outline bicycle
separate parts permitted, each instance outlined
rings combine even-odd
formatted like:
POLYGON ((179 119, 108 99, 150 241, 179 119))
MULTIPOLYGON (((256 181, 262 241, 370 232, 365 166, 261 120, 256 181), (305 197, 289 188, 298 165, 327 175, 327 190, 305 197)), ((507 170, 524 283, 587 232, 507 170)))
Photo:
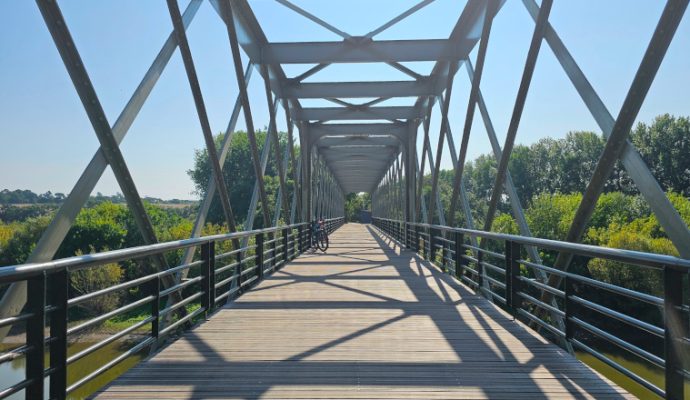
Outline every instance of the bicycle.
POLYGON ((328 235, 325 226, 323 219, 313 222, 312 225, 311 247, 316 248, 324 252, 328 249, 329 243, 328 235))

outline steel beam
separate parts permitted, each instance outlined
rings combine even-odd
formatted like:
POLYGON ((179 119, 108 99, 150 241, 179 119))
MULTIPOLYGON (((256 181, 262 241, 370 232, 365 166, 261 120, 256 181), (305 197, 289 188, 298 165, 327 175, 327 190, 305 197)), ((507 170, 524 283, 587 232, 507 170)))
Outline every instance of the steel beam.
MULTIPOLYGON (((503 184, 513 146, 526 100, 529 88, 536 64, 537 59, 548 19, 552 5, 552 0, 543 0, 532 37, 523 73, 508 130, 503 148, 502 156, 499 162, 492 192, 489 204, 489 208, 485 219, 484 230, 489 232, 492 226, 493 220, 500 197, 503 190, 503 184)), ((481 240, 482 244, 487 241, 481 240)))
MULTIPOLYGON (((640 192, 644 196, 662 227, 682 257, 690 259, 690 231, 687 226, 662 189, 629 139, 620 158, 623 165, 640 192)), ((613 117, 553 28, 549 25, 546 29, 545 39, 570 80, 605 136, 609 137, 615 123, 613 117)), ((538 7, 534 0, 522 0, 531 16, 535 19, 538 12, 538 7)))
MULTIPOLYGON (((458 159, 455 163, 455 173, 453 181, 452 193, 449 210, 449 222, 450 226, 454 225, 456 207, 463 176, 465 162, 477 100, 479 93, 482 74, 494 16, 498 9, 498 0, 491 0, 488 5, 482 30, 482 34, 478 51, 477 60, 477 72, 471 82, 471 86, 461 142, 458 159)), ((467 63, 470 63, 468 58, 467 63)))
MULTIPOLYGON (((610 177, 614 167, 623 153, 633 124, 643 103, 688 5, 688 0, 669 0, 666 5, 625 99, 602 154, 599 159, 592 178, 587 187, 566 237, 567 242, 578 242, 587 227, 597 202, 606 182, 610 177)), ((554 264, 556 268, 567 270, 572 258, 572 254, 560 253, 554 264)), ((560 282, 560 277, 553 275, 550 283, 560 282)))
POLYGON ((262 49, 261 58, 251 60, 258 63, 281 64, 342 63, 404 62, 423 61, 456 61, 467 57, 475 43, 475 40, 463 40, 458 43, 453 43, 446 39, 375 41, 357 37, 352 37, 343 41, 335 42, 308 42, 270 43, 262 49))
MULTIPOLYGON (((233 4, 228 1, 220 1, 220 8, 225 21, 229 38, 236 77, 242 100, 242 104, 250 147, 252 154, 252 161, 258 185, 262 207, 263 225, 265 227, 269 220, 267 197, 263 180, 263 172, 260 166, 257 144, 249 100, 243 74, 242 62, 238 43, 238 39, 233 16, 233 4)), ((268 80, 268 75, 263 78, 268 80)))
MULTIPOLYGON (((223 174, 212 132, 192 56, 187 39, 179 8, 176 0, 168 0, 167 3, 185 69, 197 112, 203 135, 215 185, 218 189, 218 193, 228 229, 231 233, 236 231, 236 224, 233 211, 229 199, 229 192, 223 174)), ((234 240, 235 247, 238 247, 239 241, 234 240)))
POLYGON ((386 107, 365 107, 356 109, 340 107, 304 108, 293 118, 300 120, 307 121, 363 120, 384 120, 413 119, 419 116, 416 107, 398 106, 390 106, 386 107))
MULTIPOLYGON (((93 156, 67 197, 46 229, 26 261, 33 262, 47 261, 53 258, 62 243, 79 212, 86 203, 108 164, 103 151, 99 148, 93 156)), ((173 31, 168 37, 141 81, 112 127, 112 133, 117 143, 120 144, 158 80, 175 50, 177 42, 173 31)), ((18 314, 26 301, 26 283, 14 283, 8 288, 0 302, 0 318, 18 314)), ((182 17, 185 28, 189 26, 201 4, 201 0, 191 0, 182 17)), ((6 336, 11 326, 0 327, 0 342, 6 336)))
POLYGON ((289 83, 283 86, 282 95, 287 98, 359 98, 382 97, 388 98, 399 97, 413 97, 434 95, 435 86, 427 79, 423 79, 416 81, 392 81, 370 82, 338 82, 316 83, 289 83))

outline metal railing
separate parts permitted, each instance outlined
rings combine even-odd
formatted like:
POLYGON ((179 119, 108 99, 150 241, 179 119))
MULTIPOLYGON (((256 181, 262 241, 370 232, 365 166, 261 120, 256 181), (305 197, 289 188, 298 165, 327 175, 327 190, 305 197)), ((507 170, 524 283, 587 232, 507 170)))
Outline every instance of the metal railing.
POLYGON ((690 260, 664 255, 617 249, 506 234, 378 218, 373 218, 373 225, 408 249, 412 249, 461 281, 492 300, 517 318, 542 329, 546 336, 557 341, 564 340, 578 350, 585 352, 659 396, 671 399, 683 399, 685 378, 690 375, 687 365, 690 343, 688 328, 687 279, 690 268, 690 260), (545 251, 563 252, 589 259, 603 259, 657 271, 663 283, 660 294, 645 293, 577 273, 562 271, 546 265, 533 262, 523 255, 525 246, 532 246, 545 251), (664 371, 665 385, 661 388, 594 348, 589 341, 608 343, 664 371), (602 299, 618 298, 640 307, 651 307, 660 316, 653 322, 619 310, 602 299), (562 283, 557 287, 553 287, 529 275, 535 269, 559 276, 562 283), (635 333, 623 337, 609 331, 612 323, 620 324, 635 333), (469 237, 481 239, 488 244, 479 247, 469 244, 469 237), (565 320, 565 332, 554 322, 555 317, 565 320), (663 346, 651 346, 644 343, 663 343, 663 346))
MULTIPOLYGON (((308 249, 311 235, 308 222, 286 226, 202 237, 85 255, 46 262, 0 267, 0 285, 26 280, 28 288, 28 303, 20 314, 0 320, 0 327, 22 323, 26 324, 26 343, 0 354, 0 364, 24 357, 26 361, 25 379, 5 388, 0 388, 0 399, 24 390, 26 399, 44 398, 44 379, 49 376, 49 398, 55 399, 63 398, 131 356, 162 343, 166 336, 203 317, 207 317, 226 300, 239 296, 274 271, 308 249), (195 260, 190 263, 150 273, 134 279, 70 298, 70 274, 87 269, 101 268, 109 264, 136 260, 145 266, 147 257, 170 254, 187 248, 196 248, 195 260), (68 357, 69 339, 114 317, 147 308, 147 317, 68 357), (142 339, 120 354, 68 385, 67 372, 71 364, 133 333, 142 333, 142 339), (96 317, 70 325, 68 315, 70 309, 98 298, 131 289, 138 289, 139 298, 96 317), (186 270, 197 276, 177 281, 170 278, 186 270), (232 248, 232 243, 246 237, 250 238, 246 247, 232 248), (49 319, 49 335, 44 334, 49 319), (174 283, 165 288, 165 281, 174 283)), ((329 234, 344 223, 343 217, 326 220, 329 234)))

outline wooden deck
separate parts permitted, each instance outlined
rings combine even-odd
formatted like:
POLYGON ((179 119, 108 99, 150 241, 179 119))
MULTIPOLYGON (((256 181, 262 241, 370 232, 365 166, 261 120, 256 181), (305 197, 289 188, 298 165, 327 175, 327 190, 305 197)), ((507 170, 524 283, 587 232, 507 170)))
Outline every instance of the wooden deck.
POLYGON ((98 398, 179 398, 402 399, 499 398, 506 399, 576 398, 632 398, 627 393, 556 346, 549 343, 482 298, 408 251, 402 251, 368 225, 348 224, 332 234, 329 252, 303 255, 175 342, 122 376, 98 394, 98 398))

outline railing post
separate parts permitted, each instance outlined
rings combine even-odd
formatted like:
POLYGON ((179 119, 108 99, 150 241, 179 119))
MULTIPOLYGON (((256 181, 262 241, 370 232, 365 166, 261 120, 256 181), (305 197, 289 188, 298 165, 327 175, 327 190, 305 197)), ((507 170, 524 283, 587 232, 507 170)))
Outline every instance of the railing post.
POLYGON ((483 252, 478 250, 477 255, 477 275, 478 273, 477 281, 478 285, 477 292, 482 293, 483 293, 483 284, 484 286, 483 277, 484 276, 483 269, 484 271, 483 262, 483 252))
POLYGON ((513 241, 505 241, 505 256, 506 286, 506 302, 513 315, 516 316, 517 312, 521 305, 521 298, 519 294, 520 290, 520 266, 519 262, 520 254, 520 244, 513 241))
POLYGON ((26 340, 29 350, 26 355, 26 379, 32 381, 25 389, 26 399, 42 399, 44 396, 44 357, 45 353, 44 342, 45 314, 45 284, 46 276, 44 272, 34 277, 28 279, 27 286, 27 311, 33 315, 28 320, 26 326, 26 340))
POLYGON ((260 280, 263 276, 264 262, 264 233, 258 233, 255 237, 256 247, 255 251, 256 257, 257 273, 260 280))
POLYGON ((575 313, 576 303, 571 299, 575 294, 574 279, 572 279, 567 275, 565 275, 564 282, 564 295, 565 297, 564 302, 565 324, 565 328, 566 342, 570 342, 574 336, 575 327, 572 319, 575 313))
POLYGON ((237 289, 235 296, 236 298, 241 292, 241 288, 242 278, 241 280, 242 275, 241 275, 243 267, 242 253, 243 252, 238 250, 236 254, 236 265, 237 263, 235 270, 237 289))
POLYGON ((298 254, 302 254, 304 250, 303 249, 303 243, 302 238, 303 232, 302 225, 298 225, 297 230, 298 230, 297 235, 297 240, 298 254))
MULTIPOLYGON (((278 259, 277 261, 277 236, 275 232, 270 235, 270 236, 272 240, 271 245, 271 271, 275 271, 278 259)), ((261 274, 258 279, 263 279, 263 270, 261 274)))
POLYGON ((202 261, 201 268, 203 296, 201 298, 201 306, 205 309, 205 313, 208 317, 211 307, 211 281, 210 277, 211 273, 211 266, 213 258, 211 254, 211 245, 208 241, 201 245, 201 253, 202 261))
POLYGON ((160 296, 161 282, 160 277, 156 276, 151 282, 151 292, 154 296, 154 300, 152 301, 151 310, 152 315, 151 336, 156 339, 158 339, 160 331, 160 296))
POLYGON ((288 263, 289 259, 289 239, 288 235, 289 233, 288 228, 284 228, 283 231, 283 243, 284 249, 283 247, 284 253, 284 262, 283 266, 288 263))
POLYGON ((665 390, 667 399, 680 400, 684 399, 683 353, 684 354, 682 341, 688 334, 688 327, 687 312, 682 310, 683 294, 683 287, 684 275, 681 271, 665 266, 664 269, 664 314, 665 346, 664 350, 665 356, 665 390))
POLYGON ((437 245, 437 240, 436 229, 430 228, 429 231, 429 258, 432 263, 435 263, 437 254, 436 243, 437 245))
POLYGON ((463 272, 463 267, 465 264, 465 259, 463 258, 464 252, 463 246, 464 240, 464 235, 459 232, 455 232, 454 248, 455 273, 456 278, 460 280, 463 272))
POLYGON ((69 283, 67 270, 63 269, 51 275, 50 303, 54 308, 50 315, 50 335, 53 339, 50 344, 50 366, 53 371, 50 376, 49 390, 51 399, 66 399, 67 375, 66 367, 67 349, 67 307, 69 283))
POLYGON ((215 242, 213 241, 209 243, 209 311, 212 311, 215 306, 216 293, 215 286, 216 281, 215 264, 215 242))
POLYGON ((414 246, 415 252, 421 254, 420 251, 420 233, 419 231, 420 229, 418 225, 415 225, 414 242, 414 246))

